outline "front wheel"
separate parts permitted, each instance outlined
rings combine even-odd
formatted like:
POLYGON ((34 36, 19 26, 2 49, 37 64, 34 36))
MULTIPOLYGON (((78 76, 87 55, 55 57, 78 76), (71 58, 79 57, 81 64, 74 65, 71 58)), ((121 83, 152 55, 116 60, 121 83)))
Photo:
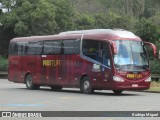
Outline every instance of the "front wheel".
POLYGON ((118 95, 122 93, 124 91, 120 90, 113 90, 114 94, 118 95))
POLYGON ((27 89, 33 90, 34 89, 39 89, 40 86, 35 84, 33 84, 33 82, 31 74, 28 74, 25 79, 27 89))
POLYGON ((91 85, 90 81, 88 77, 84 77, 81 83, 80 88, 81 91, 86 94, 90 94, 94 92, 94 90, 91 86, 91 85))

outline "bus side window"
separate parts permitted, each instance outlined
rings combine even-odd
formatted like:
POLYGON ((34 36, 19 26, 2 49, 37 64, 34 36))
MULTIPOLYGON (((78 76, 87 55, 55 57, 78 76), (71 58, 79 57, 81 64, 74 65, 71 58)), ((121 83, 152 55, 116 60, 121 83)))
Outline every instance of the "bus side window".
POLYGON ((62 54, 79 54, 80 52, 80 40, 78 39, 76 40, 63 40, 62 45, 62 52, 63 50, 62 54))
POLYGON ((110 62, 109 51, 106 49, 104 49, 102 55, 103 53, 102 57, 103 55, 103 64, 109 67, 110 66, 110 62))
POLYGON ((9 52, 10 55, 17 55, 18 53, 18 44, 16 43, 10 43, 9 52))
POLYGON ((38 42, 29 42, 28 45, 26 45, 24 49, 25 53, 25 54, 32 55, 38 55, 42 54, 42 46, 43 48, 42 44, 44 43, 40 42, 36 41, 38 42))
POLYGON ((17 42, 14 46, 14 55, 18 55, 18 45, 17 42))
POLYGON ((101 41, 91 40, 83 40, 83 46, 82 50, 84 55, 90 58, 102 63, 102 51, 101 47, 102 47, 101 41))
POLYGON ((76 39, 78 40, 75 40, 74 46, 75 52, 75 54, 79 54, 80 52, 80 39, 76 39))
POLYGON ((63 44, 64 54, 74 54, 74 40, 63 40, 63 44))
POLYGON ((106 43, 102 43, 103 45, 103 46, 102 50, 103 48, 102 53, 103 64, 106 66, 110 67, 110 61, 109 48, 106 43))
POLYGON ((44 44, 43 54, 49 55, 56 54, 61 54, 62 43, 61 42, 63 41, 59 40, 54 40, 52 41, 45 41, 44 44))

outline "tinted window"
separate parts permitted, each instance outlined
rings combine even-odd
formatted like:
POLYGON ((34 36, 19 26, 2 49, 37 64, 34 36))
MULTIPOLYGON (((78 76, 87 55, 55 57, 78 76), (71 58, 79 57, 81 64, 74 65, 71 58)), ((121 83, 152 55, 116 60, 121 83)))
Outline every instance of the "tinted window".
POLYGON ((25 54, 30 55, 38 55, 42 54, 42 49, 43 45, 42 47, 43 43, 44 42, 28 42, 28 44, 25 48, 25 54))
POLYGON ((18 54, 18 44, 16 43, 10 43, 9 52, 10 55, 14 55, 18 54))
POLYGON ((74 43, 75 50, 75 54, 79 54, 80 52, 80 39, 76 39, 78 40, 75 40, 75 45, 74 43))
POLYGON ((65 51, 62 53, 67 54, 79 54, 80 52, 80 40, 78 39, 76 40, 63 40, 62 47, 62 51, 65 51))
POLYGON ((84 55, 85 55, 91 58, 100 62, 102 61, 101 58, 102 60, 101 56, 102 58, 102 54, 100 50, 101 50, 101 42, 93 40, 84 40, 83 43, 83 49, 82 50, 84 55))
POLYGON ((45 41, 44 44, 44 51, 43 49, 44 53, 42 54, 61 54, 61 42, 63 41, 60 40, 56 40, 58 41, 45 41))
POLYGON ((63 47, 61 48, 64 49, 64 54, 74 54, 74 49, 75 51, 74 47, 75 49, 74 44, 75 43, 74 40, 64 40, 62 44, 63 47))
POLYGON ((97 61, 102 63, 103 64, 107 66, 110 66, 110 60, 109 49, 108 45, 104 42, 92 40, 83 40, 83 45, 82 50, 84 55, 97 61))
POLYGON ((62 40, 46 41, 44 43, 44 54, 52 54, 50 55, 55 54, 78 54, 80 51, 80 40, 76 39, 78 40, 62 40))
POLYGON ((14 43, 10 43, 10 48, 9 52, 10 50, 9 54, 16 55, 21 55, 25 54, 25 50, 27 43, 25 42, 18 42, 14 43))

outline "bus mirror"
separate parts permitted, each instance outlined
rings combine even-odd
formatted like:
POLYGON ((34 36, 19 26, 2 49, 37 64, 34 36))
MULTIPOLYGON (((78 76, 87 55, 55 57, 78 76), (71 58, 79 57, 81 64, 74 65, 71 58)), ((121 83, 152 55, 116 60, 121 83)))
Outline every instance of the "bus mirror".
POLYGON ((117 54, 117 47, 115 42, 112 42, 112 46, 113 54, 117 54))
POLYGON ((156 52, 156 46, 153 44, 149 42, 144 42, 144 45, 152 49, 152 53, 154 57, 157 57, 156 52))

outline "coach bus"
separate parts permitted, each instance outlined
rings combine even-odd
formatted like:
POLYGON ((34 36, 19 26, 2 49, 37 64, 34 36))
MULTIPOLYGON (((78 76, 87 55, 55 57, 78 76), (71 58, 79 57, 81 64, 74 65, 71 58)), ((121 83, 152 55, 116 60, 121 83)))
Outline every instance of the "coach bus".
POLYGON ((41 86, 48 86, 55 90, 60 90, 64 87, 76 87, 80 88, 80 91, 86 94, 94 93, 94 90, 112 90, 115 94, 119 94, 126 90, 144 90, 150 87, 151 78, 150 76, 149 61, 147 49, 149 47, 152 51, 152 53, 155 57, 156 53, 156 48, 154 44, 147 42, 142 41, 140 38, 131 32, 125 30, 119 29, 94 29, 90 30, 69 31, 60 33, 56 35, 23 37, 15 38, 10 41, 9 52, 9 60, 8 79, 13 82, 20 83, 24 83, 28 89, 37 89, 41 86))

